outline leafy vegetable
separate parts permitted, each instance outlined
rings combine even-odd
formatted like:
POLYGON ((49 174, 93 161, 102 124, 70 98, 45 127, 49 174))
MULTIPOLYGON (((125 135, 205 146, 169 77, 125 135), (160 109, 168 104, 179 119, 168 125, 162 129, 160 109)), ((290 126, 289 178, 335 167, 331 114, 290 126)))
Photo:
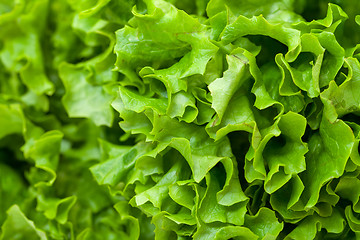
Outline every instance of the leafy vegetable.
POLYGON ((360 156, 359 152, 360 132, 360 51, 360 3, 348 0, 329 1, 259 0, 89 0, 1 0, 0 8, 0 240, 19 239, 67 239, 71 240, 122 239, 247 239, 358 239, 360 235, 360 156))

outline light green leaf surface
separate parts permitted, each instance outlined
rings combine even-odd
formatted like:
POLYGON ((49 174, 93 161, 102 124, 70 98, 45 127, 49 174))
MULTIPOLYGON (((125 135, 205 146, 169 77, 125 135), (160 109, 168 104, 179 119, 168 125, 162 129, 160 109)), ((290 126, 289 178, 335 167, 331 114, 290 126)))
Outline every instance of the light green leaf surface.
POLYGON ((177 240, 200 239, 236 240, 275 239, 360 239, 359 195, 360 180, 360 112, 359 85, 360 67, 359 2, 348 0, 329 1, 281 0, 70 0, 2 0, 0 7, 0 239, 62 239, 66 240, 141 239, 177 240))

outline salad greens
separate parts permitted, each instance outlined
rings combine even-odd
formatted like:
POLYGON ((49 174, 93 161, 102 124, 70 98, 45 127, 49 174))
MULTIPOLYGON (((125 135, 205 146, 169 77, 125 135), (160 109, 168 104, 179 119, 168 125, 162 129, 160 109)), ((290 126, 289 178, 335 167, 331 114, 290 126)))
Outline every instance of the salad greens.
POLYGON ((360 62, 360 2, 343 0, 112 0, 0 0, 0 240, 15 240, 178 239, 219 239, 267 239, 360 239, 360 62))

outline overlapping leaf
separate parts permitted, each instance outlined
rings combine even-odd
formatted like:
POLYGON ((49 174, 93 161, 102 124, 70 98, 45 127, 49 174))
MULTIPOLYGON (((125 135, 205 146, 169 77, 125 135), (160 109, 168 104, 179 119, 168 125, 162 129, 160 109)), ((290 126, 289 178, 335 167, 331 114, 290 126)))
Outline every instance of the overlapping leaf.
POLYGON ((360 235, 359 205, 360 187, 360 157, 358 149, 360 132, 359 68, 358 4, 348 0, 336 1, 336 5, 326 0, 317 1, 273 0, 263 1, 181 0, 99 0, 85 1, 63 0, 16 1, 0 2, 0 226, 0 239, 211 239, 357 239, 360 235))

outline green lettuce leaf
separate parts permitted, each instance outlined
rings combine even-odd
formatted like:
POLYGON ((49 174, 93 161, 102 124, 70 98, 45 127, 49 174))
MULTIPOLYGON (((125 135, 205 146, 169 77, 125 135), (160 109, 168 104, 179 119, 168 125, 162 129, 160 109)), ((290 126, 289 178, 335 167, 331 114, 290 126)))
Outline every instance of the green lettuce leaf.
POLYGON ((359 145, 360 139, 359 58, 359 3, 348 0, 329 1, 283 0, 86 0, 2 0, 0 7, 0 239, 47 239, 90 240, 115 239, 172 239, 177 240, 202 239, 360 239, 360 162, 359 145))

